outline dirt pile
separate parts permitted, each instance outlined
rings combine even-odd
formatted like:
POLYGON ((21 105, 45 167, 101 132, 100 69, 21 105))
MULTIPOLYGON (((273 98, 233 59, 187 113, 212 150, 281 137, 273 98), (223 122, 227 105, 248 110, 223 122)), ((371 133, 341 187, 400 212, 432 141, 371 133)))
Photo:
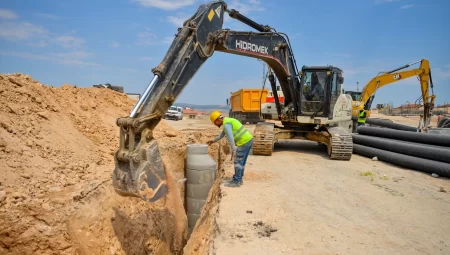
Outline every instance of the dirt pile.
MULTIPOLYGON (((178 245, 173 237, 176 230, 173 201, 164 199, 152 204, 146 203, 137 198, 121 197, 114 192, 110 178, 114 167, 113 154, 118 145, 119 132, 115 122, 118 117, 127 115, 131 110, 135 102, 123 94, 108 89, 90 88, 77 88, 68 84, 58 88, 40 84, 26 74, 0 75, 0 254, 7 254, 162 254, 174 253, 178 245)), ((217 129, 200 132, 183 132, 174 130, 162 120, 153 134, 158 141, 165 162, 173 171, 175 181, 184 177, 184 161, 186 145, 192 143, 204 143, 218 134, 217 129)), ((216 159, 219 153, 217 146, 211 146, 210 153, 216 159)), ((184 188, 182 184, 180 196, 184 197, 184 188)), ((226 158, 223 149, 220 158, 226 158)))

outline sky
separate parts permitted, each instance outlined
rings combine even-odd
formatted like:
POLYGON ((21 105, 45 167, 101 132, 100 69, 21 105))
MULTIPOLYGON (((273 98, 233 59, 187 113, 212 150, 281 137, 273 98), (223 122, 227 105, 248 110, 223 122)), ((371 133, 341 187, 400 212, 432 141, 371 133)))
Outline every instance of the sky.
MULTIPOLYGON (((124 86, 126 93, 142 93, 153 76, 151 69, 162 61, 179 27, 206 0, 81 0, 73 1, 51 0, 1 0, 0 5, 0 73, 13 73, 18 72, 30 75, 41 83, 57 87, 67 83, 90 88, 93 84, 107 83, 124 86)), ((380 72, 390 70, 423 59, 430 60, 436 104, 450 103, 450 17, 450 0, 319 0, 311 1, 229 0, 227 4, 260 24, 269 25, 278 31, 286 33, 289 37, 299 70, 304 65, 336 65, 344 71, 344 90, 355 90, 358 81, 360 90, 369 80, 380 72)), ((178 102, 201 104, 225 104, 231 92, 244 88, 262 88, 263 64, 252 58, 216 52, 195 75, 179 97, 178 102)), ((419 82, 414 76, 378 90, 373 104, 388 103, 398 106, 407 102, 413 103, 421 95, 419 82)), ((228 17, 222 27, 240 31, 254 31, 253 29, 228 17)))

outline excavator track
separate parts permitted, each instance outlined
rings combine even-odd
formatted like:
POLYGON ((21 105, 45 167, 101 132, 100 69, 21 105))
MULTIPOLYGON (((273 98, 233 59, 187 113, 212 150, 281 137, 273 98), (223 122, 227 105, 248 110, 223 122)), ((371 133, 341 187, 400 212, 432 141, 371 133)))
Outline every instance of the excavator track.
POLYGON ((253 155, 260 155, 271 156, 273 152, 274 146, 274 124, 272 123, 259 122, 256 126, 253 133, 254 138, 253 147, 252 145, 253 155))
POLYGON ((347 132, 344 128, 340 127, 329 127, 327 129, 330 135, 330 144, 328 147, 328 153, 331 159, 338 160, 346 160, 346 161, 350 160, 353 152, 353 143, 351 134, 347 132))

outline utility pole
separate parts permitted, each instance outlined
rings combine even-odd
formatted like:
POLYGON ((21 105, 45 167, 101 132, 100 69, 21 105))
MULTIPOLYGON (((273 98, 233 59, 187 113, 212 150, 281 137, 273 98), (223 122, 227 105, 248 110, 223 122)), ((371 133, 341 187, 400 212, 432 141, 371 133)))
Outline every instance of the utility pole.
POLYGON ((359 82, 355 82, 357 83, 357 92, 359 92, 359 82))

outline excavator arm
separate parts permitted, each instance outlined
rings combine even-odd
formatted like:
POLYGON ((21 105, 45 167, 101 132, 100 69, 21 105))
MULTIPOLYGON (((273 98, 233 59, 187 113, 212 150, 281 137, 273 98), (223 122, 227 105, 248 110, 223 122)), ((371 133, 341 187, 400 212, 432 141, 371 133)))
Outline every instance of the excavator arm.
POLYGON ((433 89, 433 84, 431 75, 431 71, 429 61, 425 59, 421 60, 395 69, 387 72, 382 73, 376 76, 369 81, 363 89, 361 95, 360 100, 364 105, 364 110, 370 110, 373 99, 375 94, 377 90, 386 85, 403 80, 410 77, 417 76, 420 81, 422 97, 424 106, 424 126, 426 127, 430 124, 432 111, 434 107, 434 103, 435 97, 433 89), (404 71, 399 71, 418 63, 422 63, 419 68, 412 69, 404 71), (430 93, 430 88, 431 90, 431 96, 430 93))
MULTIPOLYGON (((195 74, 207 60, 216 51, 260 59, 264 61, 271 67, 278 79, 285 96, 285 104, 291 104, 296 114, 299 110, 299 86, 298 73, 294 57, 287 36, 274 30, 268 26, 261 25, 247 18, 235 10, 228 10, 225 1, 215 1, 208 4, 201 5, 193 16, 184 22, 183 26, 178 32, 161 63, 152 70, 154 77, 129 116, 117 119, 117 124, 120 128, 120 146, 115 155, 115 167, 112 178, 115 191, 123 196, 131 196, 138 197, 153 203, 167 194, 168 188, 166 184, 165 171, 157 143, 153 137, 152 132, 168 109, 172 105, 195 74), (234 18, 254 28, 260 32, 241 32, 222 29, 225 11, 234 18)), ((279 116, 281 108, 277 107, 279 116)), ((276 100, 278 106, 280 102, 276 100)))

